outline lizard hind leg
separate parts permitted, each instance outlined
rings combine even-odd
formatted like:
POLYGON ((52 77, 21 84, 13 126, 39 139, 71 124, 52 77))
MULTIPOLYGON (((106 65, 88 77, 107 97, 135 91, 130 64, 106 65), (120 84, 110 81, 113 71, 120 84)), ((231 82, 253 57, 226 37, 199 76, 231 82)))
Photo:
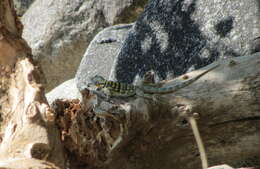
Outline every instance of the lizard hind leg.
POLYGON ((159 77, 157 73, 153 70, 148 70, 150 71, 145 72, 142 78, 140 75, 137 75, 134 80, 134 83, 132 83, 136 86, 149 85, 155 84, 159 82, 159 77))
POLYGON ((148 83, 155 84, 156 82, 156 77, 157 75, 155 71, 153 70, 149 70, 151 71, 146 72, 143 77, 143 83, 148 83))
POLYGON ((148 71, 144 74, 143 79, 143 85, 145 85, 158 86, 160 84, 160 80, 161 80, 158 74, 159 73, 157 73, 153 70, 149 70, 151 71, 148 71))
POLYGON ((165 99, 158 94, 152 94, 146 93, 141 89, 145 86, 160 87, 161 87, 162 84, 158 81, 160 81, 159 75, 153 70, 149 70, 151 71, 147 71, 144 75, 143 78, 140 78, 139 74, 135 79, 135 85, 140 87, 137 87, 136 90, 136 95, 140 97, 142 97, 148 100, 150 100, 156 103, 163 104, 169 106, 169 102, 168 99, 165 99))

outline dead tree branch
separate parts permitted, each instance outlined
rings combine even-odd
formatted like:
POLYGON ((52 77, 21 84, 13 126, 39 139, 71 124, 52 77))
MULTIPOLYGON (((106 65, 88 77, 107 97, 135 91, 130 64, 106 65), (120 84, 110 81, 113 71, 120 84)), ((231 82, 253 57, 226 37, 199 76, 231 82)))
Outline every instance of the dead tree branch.
POLYGON ((22 26, 15 13, 12 0, 2 0, 0 3, 0 67, 1 71, 0 92, 0 105, 1 121, 0 125, 1 133, 0 156, 0 168, 57 168, 54 164, 64 169, 64 156, 58 131, 54 123, 55 115, 49 107, 44 96, 44 90, 40 82, 42 77, 39 69, 31 58, 31 51, 26 42, 21 38, 22 26), (50 162, 55 164, 48 163, 50 162))

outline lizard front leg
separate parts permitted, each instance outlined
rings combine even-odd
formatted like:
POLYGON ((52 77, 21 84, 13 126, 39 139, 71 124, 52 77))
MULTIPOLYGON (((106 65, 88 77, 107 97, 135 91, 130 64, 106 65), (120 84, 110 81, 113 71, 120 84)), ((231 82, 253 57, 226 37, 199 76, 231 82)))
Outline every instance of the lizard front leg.
POLYGON ((95 90, 92 90, 92 94, 93 92, 96 96, 96 103, 94 105, 94 109, 93 107, 94 112, 98 113, 99 114, 105 113, 106 112, 106 108, 103 108, 108 106, 102 106, 104 105, 103 102, 110 102, 110 98, 111 96, 110 91, 105 88, 99 88, 95 90))
POLYGON ((96 90, 99 94, 98 93, 99 96, 102 95, 102 99, 106 101, 109 101, 111 97, 111 93, 109 89, 107 88, 99 88, 96 90))

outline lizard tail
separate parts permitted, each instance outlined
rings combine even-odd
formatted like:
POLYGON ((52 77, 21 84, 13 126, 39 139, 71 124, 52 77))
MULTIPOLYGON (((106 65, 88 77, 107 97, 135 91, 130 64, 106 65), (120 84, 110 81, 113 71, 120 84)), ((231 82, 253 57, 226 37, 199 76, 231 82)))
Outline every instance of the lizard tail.
POLYGON ((175 92, 182 88, 183 88, 191 84, 200 78, 207 73, 211 71, 219 66, 219 64, 216 65, 209 69, 196 76, 195 77, 178 84, 172 86, 166 87, 157 88, 153 86, 143 86, 143 90, 145 93, 156 94, 165 94, 175 92))

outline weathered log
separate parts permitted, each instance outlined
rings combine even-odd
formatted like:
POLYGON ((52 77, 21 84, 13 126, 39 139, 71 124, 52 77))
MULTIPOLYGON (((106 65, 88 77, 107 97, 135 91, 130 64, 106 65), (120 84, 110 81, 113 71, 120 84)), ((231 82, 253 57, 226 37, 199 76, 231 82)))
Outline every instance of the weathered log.
POLYGON ((64 168, 64 156, 58 131, 54 123, 55 115, 48 105, 44 95, 44 90, 40 82, 41 78, 41 71, 31 59, 31 51, 26 42, 21 37, 22 27, 15 13, 12 0, 0 0, 0 67, 1 71, 0 82, 0 107, 1 121, 0 125, 1 133, 0 156, 0 168, 58 168, 54 165, 64 168))
MULTIPOLYGON (((57 101, 54 104, 58 117, 56 122, 61 130, 62 135, 62 139, 69 154, 73 154, 73 158, 69 158, 72 169, 80 166, 120 169, 125 168, 131 169, 138 168, 147 168, 152 169, 161 168, 165 169, 172 168, 182 169, 180 168, 190 169, 201 168, 199 154, 195 140, 186 120, 183 115, 183 110, 188 108, 191 113, 195 113, 199 115, 198 125, 205 145, 210 166, 226 163, 235 167, 259 165, 260 145, 260 138, 259 126, 260 116, 260 52, 253 55, 235 58, 231 60, 223 60, 219 61, 220 66, 207 74, 192 84, 176 92, 165 95, 157 96, 157 101, 142 98, 114 99, 112 104, 104 101, 100 104, 105 112, 94 112, 92 109, 93 95, 90 95, 87 90, 83 91, 83 101, 81 105, 78 100, 73 102, 65 101, 57 101)), ((170 85, 201 73, 205 69, 192 72, 166 84, 170 85)))

